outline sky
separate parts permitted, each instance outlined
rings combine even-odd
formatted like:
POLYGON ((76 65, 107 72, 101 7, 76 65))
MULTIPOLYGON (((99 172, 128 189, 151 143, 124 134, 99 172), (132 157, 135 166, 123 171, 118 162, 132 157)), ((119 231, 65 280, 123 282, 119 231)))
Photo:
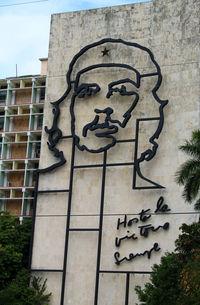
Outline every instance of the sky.
POLYGON ((1 31, 0 56, 0 79, 16 76, 16 64, 17 66, 17 75, 29 75, 40 74, 40 68, 41 66, 39 58, 43 58, 48 57, 48 50, 51 14, 58 13, 96 8, 110 6, 142 2, 151 0, 36 0, 0 0, 0 27, 1 31))

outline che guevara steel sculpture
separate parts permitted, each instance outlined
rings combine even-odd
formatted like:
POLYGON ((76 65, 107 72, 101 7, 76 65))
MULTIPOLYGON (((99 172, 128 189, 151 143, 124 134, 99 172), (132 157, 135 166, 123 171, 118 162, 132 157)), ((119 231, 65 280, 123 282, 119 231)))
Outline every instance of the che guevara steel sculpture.
MULTIPOLYGON (((67 88, 64 94, 56 101, 51 103, 53 106, 53 123, 51 128, 45 127, 45 130, 48 135, 48 147, 53 152, 55 157, 60 161, 45 169, 40 170, 40 172, 46 172, 60 166, 66 162, 63 152, 56 147, 60 139, 62 139, 62 132, 58 125, 58 121, 60 113, 60 105, 72 91, 72 95, 70 108, 71 120, 71 134, 74 139, 76 147, 81 151, 85 150, 92 153, 100 153, 108 150, 117 144, 116 135, 120 128, 125 128, 129 121, 137 105, 140 101, 140 95, 134 90, 140 88, 142 78, 157 76, 157 81, 154 87, 151 89, 152 95, 159 108, 159 117, 153 117, 142 119, 137 119, 136 123, 134 167, 133 188, 140 188, 136 186, 136 175, 151 184, 151 186, 141 188, 163 188, 162 186, 143 176, 140 169, 140 165, 144 160, 149 161, 155 156, 158 146, 157 140, 159 137, 163 127, 164 119, 163 109, 169 101, 158 98, 157 92, 161 85, 162 79, 161 70, 152 53, 149 49, 138 44, 117 39, 107 38, 86 46, 75 55, 71 62, 66 76, 67 82, 67 88), (107 84, 108 89, 103 99, 112 99, 114 94, 118 94, 124 97, 131 98, 132 102, 119 119, 112 118, 116 111, 110 107, 103 106, 101 109, 94 108, 94 119, 82 127, 82 136, 76 132, 76 122, 75 105, 78 99, 84 100, 88 96, 92 98, 101 92, 101 85, 93 82, 87 83, 79 81, 84 79, 84 75, 91 71, 99 69, 104 67, 109 69, 115 67, 127 70, 133 72, 134 80, 130 78, 116 79, 107 84), (75 77, 72 76, 74 68, 81 59, 89 50, 97 48, 99 46, 106 46, 107 42, 112 45, 121 44, 126 47, 140 50, 152 63, 154 68, 153 72, 142 74, 132 66, 128 64, 115 62, 111 63, 98 63, 87 66, 76 73, 75 77), (151 143, 152 147, 142 152, 139 156, 137 155, 139 126, 140 121, 153 121, 157 121, 157 128, 149 139, 149 143, 151 143), (101 145, 95 148, 91 148, 84 144, 84 138, 87 138, 88 131, 94 131, 94 136, 98 138, 103 138, 109 140, 107 144, 101 145), (104 122, 99 122, 99 117, 104 113, 104 122), (132 86, 131 90, 127 90, 127 84, 132 86)), ((109 51, 105 47, 101 54, 106 56, 109 51)))
MULTIPOLYGON (((66 76, 67 84, 67 88, 63 95, 56 101, 51 103, 53 107, 53 122, 51 128, 45 127, 45 130, 48 135, 48 148, 59 161, 46 168, 38 170, 37 174, 48 172, 61 166, 66 162, 64 153, 60 151, 57 145, 61 139, 68 137, 73 139, 70 177, 69 194, 67 213, 67 223, 65 243, 65 247, 61 296, 61 300, 60 305, 64 304, 64 296, 68 245, 70 229, 70 223, 71 203, 73 183, 73 172, 75 168, 88 167, 92 165, 74 166, 74 153, 76 148, 80 151, 86 151, 93 154, 103 154, 103 163, 92 166, 102 167, 102 182, 99 219, 97 260, 96 275, 95 297, 94 304, 97 305, 98 299, 98 292, 102 234, 105 183, 106 169, 109 166, 133 165, 133 181, 132 185, 133 189, 159 189, 164 187, 144 176, 141 172, 140 166, 143 161, 149 161, 155 156, 158 146, 157 141, 163 128, 164 120, 164 115, 163 110, 168 101, 159 98, 157 92, 161 85, 162 81, 161 69, 156 61, 152 52, 147 48, 136 43, 126 41, 119 39, 106 38, 86 46, 79 51, 74 57, 71 62, 66 76), (151 117, 140 118, 136 118, 135 123, 135 134, 133 139, 117 139, 117 135, 121 129, 126 128, 132 117, 140 102, 140 97, 138 90, 143 79, 155 77, 155 82, 151 91, 151 95, 157 107, 159 115, 151 117), (129 142, 133 141, 135 146, 134 153, 134 159, 132 163, 116 163, 108 164, 107 159, 107 151, 119 143, 129 142), (139 154, 138 149, 139 127, 141 121, 152 121, 156 122, 156 127, 153 133, 148 140, 152 146, 139 154), (68 136, 63 136, 62 131, 59 127, 60 106, 70 95, 71 134, 68 136), (145 73, 131 65, 131 51, 136 51, 145 58, 151 64, 152 70, 150 69, 145 73), (89 118, 85 123, 80 123, 77 118, 76 103, 84 103, 85 100, 90 101, 92 105, 89 118), (129 61, 124 60, 118 61, 116 56, 112 58, 108 53, 112 51, 112 47, 117 49, 119 46, 124 50, 129 49, 128 53, 129 61), (110 79, 107 73, 103 84, 101 83, 102 77, 98 80, 98 72, 110 70, 114 70, 118 71, 115 77, 110 79), (123 99, 123 110, 116 116, 115 103, 111 103, 117 94, 118 100, 123 99), (137 176, 147 184, 147 186, 137 186, 137 176), (96 97, 100 96, 103 101, 96 108, 96 97), (90 56, 94 56, 98 52, 103 52, 97 59, 94 57, 90 62, 90 56), (79 64, 85 60, 86 64, 79 64), (123 71, 121 78, 119 71, 123 71), (97 80, 94 79, 96 74, 97 80)), ((35 204, 36 206, 37 192, 37 183, 35 204)), ((129 278, 129 273, 127 273, 127 283, 129 278)), ((126 297, 128 298, 128 288, 126 297)), ((87 228, 79 230, 87 230, 87 228)))

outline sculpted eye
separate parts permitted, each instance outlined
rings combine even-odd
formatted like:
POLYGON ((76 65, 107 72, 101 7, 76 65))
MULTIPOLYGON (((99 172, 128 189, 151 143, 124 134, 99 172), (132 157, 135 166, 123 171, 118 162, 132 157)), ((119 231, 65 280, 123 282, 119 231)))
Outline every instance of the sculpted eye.
POLYGON ((113 95, 113 93, 118 93, 123 96, 136 95, 135 89, 138 89, 140 86, 140 79, 141 78, 137 77, 136 82, 133 80, 129 78, 122 79, 112 82, 108 84, 108 92, 106 96, 108 98, 110 98, 111 95, 113 95))
POLYGON ((86 96, 84 95, 90 96, 94 94, 95 94, 100 91, 100 87, 96 84, 95 83, 93 84, 82 84, 76 89, 76 93, 79 98, 83 98, 86 96))
POLYGON ((108 98, 110 98, 111 95, 113 95, 113 92, 119 92, 121 96, 122 95, 123 96, 128 95, 132 95, 136 93, 133 91, 128 91, 125 85, 123 85, 120 87, 109 88, 109 90, 106 96, 108 98))

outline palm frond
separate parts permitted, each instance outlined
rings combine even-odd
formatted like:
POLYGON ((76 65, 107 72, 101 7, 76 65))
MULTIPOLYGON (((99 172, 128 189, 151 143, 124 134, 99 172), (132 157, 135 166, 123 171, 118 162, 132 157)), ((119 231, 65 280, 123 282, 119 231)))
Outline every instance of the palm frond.
POLYGON ((191 191, 192 179, 188 179, 186 183, 185 182, 184 190, 182 194, 182 195, 187 202, 191 203, 192 199, 191 195, 191 191))
POLYGON ((199 170, 195 172, 196 173, 188 177, 187 181, 185 183, 184 189, 183 196, 187 202, 191 203, 196 197, 198 195, 200 187, 200 170, 199 170))
POLYGON ((200 145, 200 130, 199 129, 192 132, 192 142, 196 143, 196 144, 200 145))
MULTIPOLYGON (((190 141, 185 141, 184 145, 180 146, 179 149, 185 153, 191 156, 192 158, 182 164, 178 170, 175 174, 175 179, 178 184, 184 185, 183 197, 184 197, 187 202, 192 203, 197 196, 199 196, 200 190, 200 129, 192 132, 192 136, 190 141)), ((200 210, 200 197, 196 202, 194 207, 196 208, 194 209, 200 210)))
POLYGON ((200 211, 200 197, 195 203, 194 207, 196 211, 197 210, 200 211))
POLYGON ((198 169, 197 169, 194 175, 193 181, 191 189, 191 193, 194 200, 196 198, 199 192, 200 186, 200 170, 198 169))
POLYGON ((186 141, 184 145, 179 146, 179 149, 185 153, 197 159, 200 159, 200 145, 195 143, 189 142, 191 141, 186 141))
POLYGON ((175 179, 177 183, 183 185, 188 178, 188 177, 192 175, 198 170, 200 170, 200 161, 195 160, 191 159, 188 160, 182 164, 178 170, 175 174, 175 179))

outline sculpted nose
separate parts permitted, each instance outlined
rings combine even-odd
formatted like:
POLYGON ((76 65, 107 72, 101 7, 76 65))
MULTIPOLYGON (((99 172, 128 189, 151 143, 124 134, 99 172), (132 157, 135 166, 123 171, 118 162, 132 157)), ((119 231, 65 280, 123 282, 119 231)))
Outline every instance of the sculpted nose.
POLYGON ((97 113, 105 113, 107 116, 113 113, 113 109, 109 107, 106 108, 102 110, 98 109, 93 110, 97 113))

